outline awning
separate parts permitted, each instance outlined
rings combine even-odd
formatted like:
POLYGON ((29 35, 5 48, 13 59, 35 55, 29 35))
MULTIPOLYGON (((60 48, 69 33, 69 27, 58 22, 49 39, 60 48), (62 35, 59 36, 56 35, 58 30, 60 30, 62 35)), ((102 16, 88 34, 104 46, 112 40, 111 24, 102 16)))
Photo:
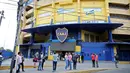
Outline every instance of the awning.
POLYGON ((64 42, 64 44, 59 42, 60 43, 55 42, 57 43, 53 42, 51 43, 50 44, 50 50, 55 51, 75 51, 76 43, 77 42, 64 42))
POLYGON ((53 25, 49 25, 36 27, 32 28, 25 29, 21 30, 28 33, 47 33, 53 31, 54 31, 58 28, 64 28, 64 27, 68 29, 74 30, 78 30, 82 29, 95 32, 102 32, 108 30, 112 30, 117 28, 123 25, 122 23, 75 23, 71 24, 67 24, 53 25))
POLYGON ((108 42, 107 45, 130 45, 130 42, 108 42))

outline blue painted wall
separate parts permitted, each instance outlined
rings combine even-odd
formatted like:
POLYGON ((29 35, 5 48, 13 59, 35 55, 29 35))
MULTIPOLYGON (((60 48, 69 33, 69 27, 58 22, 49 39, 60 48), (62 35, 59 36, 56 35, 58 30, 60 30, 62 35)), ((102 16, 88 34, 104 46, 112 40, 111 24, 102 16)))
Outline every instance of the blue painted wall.
POLYGON ((29 57, 28 56, 28 49, 25 49, 21 48, 20 51, 25 58, 29 57))
POLYGON ((99 56, 99 60, 112 61, 112 52, 113 52, 111 47, 108 47, 105 42, 99 43, 101 42, 96 43, 88 42, 82 42, 81 44, 82 50, 80 51, 85 53, 85 60, 91 60, 91 54, 94 53, 98 55, 99 56))
POLYGON ((46 54, 44 55, 48 55, 48 49, 50 45, 50 43, 42 43, 42 48, 43 46, 42 51, 44 53, 46 54))
POLYGON ((4 59, 8 59, 8 58, 12 57, 13 53, 14 52, 10 52, 5 50, 0 50, 1 53, 2 51, 2 57, 3 55, 4 59))

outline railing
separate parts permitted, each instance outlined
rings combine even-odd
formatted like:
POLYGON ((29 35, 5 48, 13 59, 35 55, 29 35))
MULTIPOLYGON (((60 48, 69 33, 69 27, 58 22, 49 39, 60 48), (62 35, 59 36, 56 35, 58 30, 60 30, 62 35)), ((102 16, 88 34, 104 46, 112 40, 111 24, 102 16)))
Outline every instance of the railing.
POLYGON ((110 13, 122 14, 126 15, 130 15, 130 12, 128 8, 127 10, 125 9, 113 8, 110 8, 110 13))
POLYGON ((24 28, 24 29, 31 28, 32 24, 28 24, 30 25, 26 25, 24 28))
POLYGON ((27 11, 26 16, 27 16, 33 13, 33 9, 29 9, 31 10, 27 11))
POLYGON ((23 37, 30 37, 32 35, 28 33, 27 33, 23 35, 25 36, 23 37))
POLYGON ((115 18, 111 18, 111 22, 118 23, 123 23, 124 25, 122 26, 129 26, 130 24, 130 20, 123 19, 115 18))
MULTIPOLYGON (((52 1, 52 0, 50 0, 41 0, 37 2, 37 8, 41 7, 42 6, 49 5, 47 4, 52 4, 52 1)), ((56 2, 65 1, 63 0, 54 0, 53 1, 56 2)))
POLYGON ((28 19, 27 19, 26 23, 27 25, 31 23, 32 21, 33 23, 33 17, 32 17, 28 19))
MULTIPOLYGON (((78 23, 78 21, 79 19, 81 23, 104 23, 108 21, 108 17, 102 14, 97 12, 91 13, 80 12, 80 19, 76 10, 75 12, 72 7, 71 10, 58 11, 56 12, 57 11, 53 12, 48 10, 43 10, 43 9, 39 11, 43 11, 43 13, 38 15, 37 21, 38 19, 37 24, 41 24, 39 22, 43 21, 44 22, 46 19, 47 21, 45 23, 47 22, 48 23, 50 23, 51 18, 53 18, 54 23, 52 24, 63 24, 74 23, 78 23), (49 13, 51 14, 48 14, 49 13)), ((59 8, 55 8, 53 9, 57 9, 59 8)), ((45 24, 43 23, 41 23, 43 24, 45 24)))

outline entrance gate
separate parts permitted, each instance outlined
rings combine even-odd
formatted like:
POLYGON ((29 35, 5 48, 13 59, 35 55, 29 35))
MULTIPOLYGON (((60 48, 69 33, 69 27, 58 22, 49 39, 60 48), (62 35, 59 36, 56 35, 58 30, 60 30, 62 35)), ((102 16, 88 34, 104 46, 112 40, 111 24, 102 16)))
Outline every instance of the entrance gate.
POLYGON ((101 43, 85 42, 83 43, 81 43, 82 48, 82 52, 84 52, 85 56, 84 55, 85 60, 91 60, 91 54, 94 53, 98 55, 99 59, 100 60, 111 61, 112 59, 113 48, 106 46, 106 43, 105 42, 101 43))

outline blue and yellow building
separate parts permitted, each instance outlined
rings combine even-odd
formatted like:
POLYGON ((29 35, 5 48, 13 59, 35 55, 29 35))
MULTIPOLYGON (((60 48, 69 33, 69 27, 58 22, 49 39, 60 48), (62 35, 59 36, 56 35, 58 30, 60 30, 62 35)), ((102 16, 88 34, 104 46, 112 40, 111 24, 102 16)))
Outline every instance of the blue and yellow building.
POLYGON ((75 52, 79 54, 83 52, 85 56, 85 60, 91 60, 91 53, 95 53, 99 55, 99 60, 112 61, 113 59, 114 54, 118 54, 119 56, 120 61, 130 61, 130 37, 129 29, 130 19, 130 1, 128 0, 76 0, 26 0, 24 6, 23 10, 23 14, 21 18, 21 32, 19 36, 19 44, 17 50, 21 51, 25 57, 32 58, 35 53, 40 51, 47 55, 48 55, 48 59, 51 60, 52 58, 52 53, 53 51, 65 53, 66 52, 75 52), (68 35, 66 39, 61 43, 57 37, 56 32, 57 28, 63 29, 61 28, 66 28, 68 31, 68 35))

